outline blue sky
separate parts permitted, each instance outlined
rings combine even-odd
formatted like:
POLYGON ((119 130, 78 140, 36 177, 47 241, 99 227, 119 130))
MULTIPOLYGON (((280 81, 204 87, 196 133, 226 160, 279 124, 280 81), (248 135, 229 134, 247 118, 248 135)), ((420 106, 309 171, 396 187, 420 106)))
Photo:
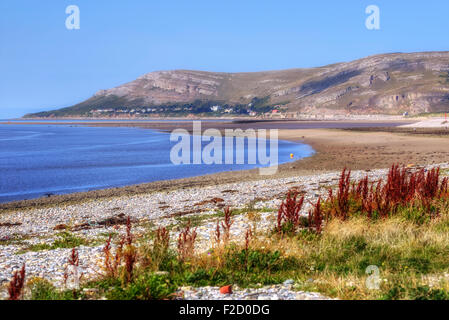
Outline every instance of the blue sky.
POLYGON ((147 72, 170 69, 188 69, 230 72, 253 71, 320 66, 342 61, 348 61, 375 54, 389 52, 448 51, 449 0, 410 1, 400 0, 378 0, 312 1, 290 0, 262 1, 245 0, 235 1, 193 0, 189 1, 151 0, 1 0, 0 8, 0 118, 18 117, 25 113, 69 106, 88 98, 98 90, 110 88, 132 80, 147 72), (65 10, 68 5, 76 5, 80 8, 81 30, 67 30, 65 26, 66 15, 65 10), (367 30, 365 8, 373 3, 380 8, 381 30, 367 30))

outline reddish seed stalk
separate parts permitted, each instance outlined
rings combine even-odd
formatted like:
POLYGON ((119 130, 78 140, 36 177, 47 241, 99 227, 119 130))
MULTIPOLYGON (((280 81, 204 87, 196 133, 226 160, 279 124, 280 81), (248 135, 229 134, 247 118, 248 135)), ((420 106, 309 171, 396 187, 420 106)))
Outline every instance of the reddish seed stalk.
POLYGON ((223 239, 225 244, 227 244, 229 242, 230 238, 230 230, 233 223, 232 219, 231 218, 231 211, 229 207, 226 207, 224 210, 224 221, 220 223, 223 230, 223 239))
POLYGON ((154 245, 155 248, 159 248, 164 251, 168 250, 170 242, 170 234, 168 230, 164 227, 157 229, 155 238, 154 245))
POLYGON ((109 236, 109 237, 104 248, 103 249, 104 257, 105 255, 104 262, 104 267, 106 271, 106 275, 113 278, 118 276, 119 268, 121 264, 123 247, 125 242, 124 238, 122 238, 118 245, 114 256, 112 253, 111 236, 109 236))
POLYGON ((135 251, 130 245, 125 252, 125 262, 126 278, 126 282, 129 283, 132 281, 133 276, 133 272, 137 256, 135 251))
POLYGON ((126 276, 126 282, 129 283, 132 281, 134 268, 137 258, 137 254, 133 244, 134 237, 131 231, 132 227, 129 215, 127 221, 127 225, 125 241, 126 245, 124 252, 124 257, 126 276))
POLYGON ((193 256, 194 252, 194 247, 197 235, 196 228, 195 229, 191 229, 191 221, 189 220, 187 225, 183 231, 179 234, 178 241, 178 256, 181 261, 184 261, 193 256))
POLYGON ((448 195, 448 177, 445 177, 442 181, 440 188, 439 195, 440 198, 449 196, 448 195))
POLYGON ((426 173, 424 169, 411 173, 405 168, 400 168, 399 165, 394 165, 390 168, 385 183, 382 179, 376 182, 372 182, 369 188, 370 182, 368 177, 361 179, 358 183, 350 181, 350 170, 348 174, 345 168, 341 175, 336 200, 330 188, 327 203, 331 204, 329 212, 334 216, 345 219, 349 216, 350 203, 359 204, 361 210, 367 217, 371 218, 374 212, 377 212, 378 216, 384 218, 397 212, 399 206, 405 206, 416 201, 420 201, 426 212, 430 215, 434 216, 439 213, 432 211, 432 203, 437 199, 444 197, 448 197, 448 179, 444 178, 440 184, 440 169, 431 169, 426 173))
POLYGON ((320 234, 322 230, 323 218, 323 214, 321 208, 321 198, 320 196, 317 202, 314 206, 313 210, 309 211, 309 217, 308 215, 309 225, 309 230, 314 230, 319 234, 320 234))
POLYGON ((68 263, 69 265, 78 267, 79 265, 79 255, 77 250, 75 249, 77 248, 73 248, 71 252, 71 254, 68 260, 68 263))
MULTIPOLYGON (((79 268, 79 254, 77 249, 73 248, 70 255, 68 259, 68 266, 72 266, 72 270, 69 272, 72 274, 74 282, 76 287, 78 287, 83 274, 79 275, 78 266, 79 268)), ((64 285, 66 285, 70 275, 67 267, 64 272, 64 285)))
POLYGON ((339 183, 339 186, 337 194, 337 201, 338 205, 337 210, 337 214, 340 218, 345 219, 346 219, 349 212, 349 199, 350 183, 350 179, 351 171, 344 168, 341 175, 339 183))
POLYGON ((132 227, 130 218, 128 215, 127 219, 126 228, 126 244, 128 245, 132 245, 133 241, 133 236, 131 230, 132 227))
POLYGON ((253 234, 251 228, 248 228, 246 232, 245 239, 245 250, 248 251, 249 247, 253 234))
MULTIPOLYGON (((434 205, 437 200, 444 199, 449 200, 449 177, 440 179, 440 168, 435 168, 427 171, 423 169, 413 172, 396 164, 391 167, 385 180, 370 181, 368 176, 356 182, 350 179, 351 171, 345 168, 341 173, 337 192, 335 197, 332 189, 329 189, 327 199, 323 204, 320 197, 314 207, 309 213, 309 228, 315 229, 319 234, 322 230, 323 220, 331 217, 346 220, 352 213, 361 213, 371 218, 375 215, 381 218, 387 218, 396 213, 400 208, 413 205, 423 209, 423 213, 433 218, 439 215, 438 207, 434 205)), ((277 231, 281 233, 285 224, 290 222, 297 229, 299 222, 299 213, 303 204, 304 196, 300 201, 296 201, 297 193, 289 192, 285 201, 283 201, 278 211, 277 224, 277 231)))
POLYGON ((288 224, 293 226, 294 230, 298 228, 300 220, 300 212, 303 206, 304 200, 304 196, 297 200, 298 193, 289 191, 286 198, 282 203, 278 211, 277 222, 277 230, 280 234, 283 229, 283 225, 288 224))
POLYGON ((21 299, 22 295, 23 288, 24 288, 26 272, 25 264, 23 264, 22 269, 19 271, 15 271, 15 272, 12 279, 9 284, 8 288, 9 298, 8 300, 17 300, 21 299))
POLYGON ((152 250, 150 255, 145 255, 144 259, 149 259, 153 267, 158 268, 160 264, 166 255, 169 249, 170 243, 170 232, 164 227, 159 227, 155 233, 152 250))
POLYGON ((215 241, 217 245, 219 245, 221 241, 221 234, 220 227, 220 223, 221 222, 217 221, 215 232, 215 241))
POLYGON ((106 274, 108 277, 115 278, 119 276, 120 271, 123 261, 124 265, 125 278, 124 280, 128 283, 132 281, 134 268, 137 261, 137 253, 134 247, 133 243, 134 237, 132 233, 132 225, 129 216, 127 220, 126 231, 126 235, 122 237, 115 251, 115 254, 112 253, 112 247, 111 242, 112 238, 110 235, 103 250, 104 256, 104 267, 106 271, 106 274))

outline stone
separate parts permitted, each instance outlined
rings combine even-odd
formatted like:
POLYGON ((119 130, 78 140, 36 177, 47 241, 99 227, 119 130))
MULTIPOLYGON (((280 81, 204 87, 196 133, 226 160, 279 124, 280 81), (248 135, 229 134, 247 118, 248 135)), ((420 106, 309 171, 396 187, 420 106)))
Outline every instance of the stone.
POLYGON ((53 230, 58 231, 66 230, 70 228, 65 224, 59 224, 57 225, 53 228, 53 230))
POLYGON ((226 286, 224 286, 220 288, 220 293, 223 294, 232 294, 232 286, 230 285, 226 286))
POLYGON ((290 286, 294 284, 294 280, 290 279, 289 279, 283 282, 284 287, 285 286, 290 286))

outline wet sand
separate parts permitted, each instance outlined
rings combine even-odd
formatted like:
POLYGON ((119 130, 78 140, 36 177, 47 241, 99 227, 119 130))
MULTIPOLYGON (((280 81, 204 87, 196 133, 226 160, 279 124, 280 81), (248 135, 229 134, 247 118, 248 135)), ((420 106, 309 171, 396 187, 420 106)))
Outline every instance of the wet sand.
MULTIPOLYGON (((420 165, 449 162, 449 135, 428 133, 422 131, 405 130, 393 127, 405 123, 363 122, 368 124, 363 126, 358 122, 348 122, 343 126, 334 122, 304 122, 264 121, 262 122, 237 122, 233 123, 203 122, 202 129, 213 128, 222 129, 248 128, 261 129, 279 129, 279 139, 306 143, 312 146, 316 152, 314 156, 278 166, 279 170, 272 178, 280 178, 295 175, 306 175, 331 171, 340 170, 345 167, 355 170, 369 170, 388 167, 395 163, 420 165), (350 129, 334 129, 337 124, 339 128, 346 127, 350 129), (327 126, 327 128, 312 128, 315 126, 327 126)), ((146 184, 58 196, 8 203, 0 205, 0 212, 4 210, 42 206, 50 206, 101 198, 187 188, 197 186, 205 186, 244 181, 266 179, 268 176, 260 176, 258 169, 243 171, 233 171, 177 180, 160 181, 146 184)), ((86 123, 87 125, 104 126, 129 126, 168 131, 178 128, 184 128, 191 132, 192 123, 160 123, 86 123)))

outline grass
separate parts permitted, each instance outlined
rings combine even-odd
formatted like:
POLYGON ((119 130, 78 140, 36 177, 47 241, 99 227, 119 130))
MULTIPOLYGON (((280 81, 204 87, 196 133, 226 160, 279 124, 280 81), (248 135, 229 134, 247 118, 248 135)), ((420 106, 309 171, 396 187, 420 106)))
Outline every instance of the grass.
MULTIPOLYGON (((213 221, 218 218, 224 218, 225 214, 224 210, 217 210, 216 213, 210 214, 202 214, 183 216, 179 217, 175 217, 176 223, 168 227, 168 229, 181 229, 186 227, 189 221, 192 227, 197 227, 207 222, 213 221)), ((268 208, 264 208, 256 209, 249 207, 238 209, 231 209, 231 216, 236 216, 245 214, 249 213, 253 213, 272 212, 273 210, 268 208)))
POLYGON ((11 237, 7 237, 0 239, 0 246, 19 245, 23 245, 25 240, 27 239, 27 237, 23 237, 13 236, 11 237))
MULTIPOLYGON (((437 222, 424 225, 418 225, 410 221, 399 218, 371 222, 366 218, 351 218, 344 222, 336 220, 328 224, 322 234, 315 237, 303 239, 304 236, 297 236, 298 243, 290 243, 289 248, 293 255, 301 260, 305 267, 301 273, 317 280, 316 289, 327 294, 349 299, 360 298, 381 299, 392 289, 392 284, 399 283, 403 288, 416 283, 416 287, 428 285, 422 280, 422 275, 431 274, 442 275, 449 270, 449 262, 447 258, 449 253, 448 235, 439 230, 437 222), (367 276, 366 269, 370 264, 379 268, 382 281, 379 290, 368 290, 365 284, 367 276)), ((298 278, 299 282, 304 279, 298 278)))
POLYGON ((411 118, 430 117, 428 118, 435 117, 444 117, 445 113, 446 112, 429 112, 427 113, 421 113, 414 115, 408 116, 411 118))
POLYGON ((80 291, 66 290, 62 291, 57 289, 53 284, 46 280, 39 278, 35 278, 27 282, 31 292, 30 297, 31 300, 77 300, 83 297, 80 291))
MULTIPOLYGON (((329 223, 320 235, 307 229, 288 237, 278 235, 253 239, 248 249, 241 244, 234 243, 209 250, 208 253, 196 254, 186 261, 179 260, 175 250, 167 250, 159 260, 157 268, 152 268, 151 261, 148 265, 141 264, 133 271, 136 276, 129 284, 124 284, 120 276, 103 278, 84 284, 83 288, 97 288, 94 296, 84 298, 133 299, 158 299, 171 298, 179 286, 217 286, 236 284, 242 287, 251 287, 281 283, 288 279, 294 279, 298 290, 318 291, 328 296, 349 299, 427 299, 448 298, 449 287, 447 281, 438 281, 439 277, 449 270, 449 236, 446 229, 449 224, 449 216, 445 215, 433 221, 423 224, 417 224, 400 216, 390 219, 369 220, 365 217, 352 217, 345 221, 334 220, 329 223), (381 283, 379 290, 371 290, 366 287, 366 268, 371 265, 379 266, 381 283), (431 274, 436 280, 428 281, 424 277, 431 274), (156 275, 155 270, 167 272, 163 275, 156 275)), ((44 298, 73 299, 73 292, 62 292, 56 293, 50 288, 34 288, 34 298, 44 298)), ((81 288, 75 295, 78 299, 83 292, 81 288)), ((147 251, 146 256, 154 254, 147 251)))
POLYGON ((84 246, 93 245, 93 242, 81 237, 79 237, 69 232, 60 232, 57 236, 53 243, 49 244, 50 243, 40 243, 31 245, 24 248, 16 254, 22 254, 28 252, 34 252, 48 250, 54 250, 60 248, 65 248, 63 249, 71 248, 75 248, 80 246, 84 246))
POLYGON ((105 292, 105 297, 109 300, 157 300, 169 298, 177 288, 177 285, 169 277, 147 273, 142 273, 137 277, 136 277, 132 283, 127 286, 121 286, 120 282, 114 279, 107 281, 96 283, 96 285, 105 288, 113 288, 105 292))
POLYGON ((297 284, 296 289, 320 292, 328 296, 349 299, 432 299, 448 297, 448 282, 437 280, 440 276, 449 270, 449 235, 441 229, 441 225, 449 225, 449 217, 445 216, 424 225, 417 224, 399 217, 385 220, 371 221, 364 217, 351 218, 346 221, 335 220, 329 223, 321 234, 305 230, 291 237, 274 236, 254 239, 247 251, 243 245, 234 244, 209 250, 207 253, 197 254, 186 261, 180 261, 175 251, 168 250, 156 270, 167 272, 165 275, 156 275, 154 269, 148 266, 141 266, 134 272, 137 276, 131 283, 124 285, 119 277, 102 279, 85 285, 86 288, 95 288, 99 290, 96 298, 103 297, 110 299, 153 299, 170 298, 179 286, 221 286, 235 283, 243 288, 281 283, 288 279, 294 279, 297 284), (379 290, 371 290, 366 287, 366 268, 372 264, 379 268, 381 281, 379 290), (436 280, 431 282, 425 279, 423 275, 432 275, 436 280))

